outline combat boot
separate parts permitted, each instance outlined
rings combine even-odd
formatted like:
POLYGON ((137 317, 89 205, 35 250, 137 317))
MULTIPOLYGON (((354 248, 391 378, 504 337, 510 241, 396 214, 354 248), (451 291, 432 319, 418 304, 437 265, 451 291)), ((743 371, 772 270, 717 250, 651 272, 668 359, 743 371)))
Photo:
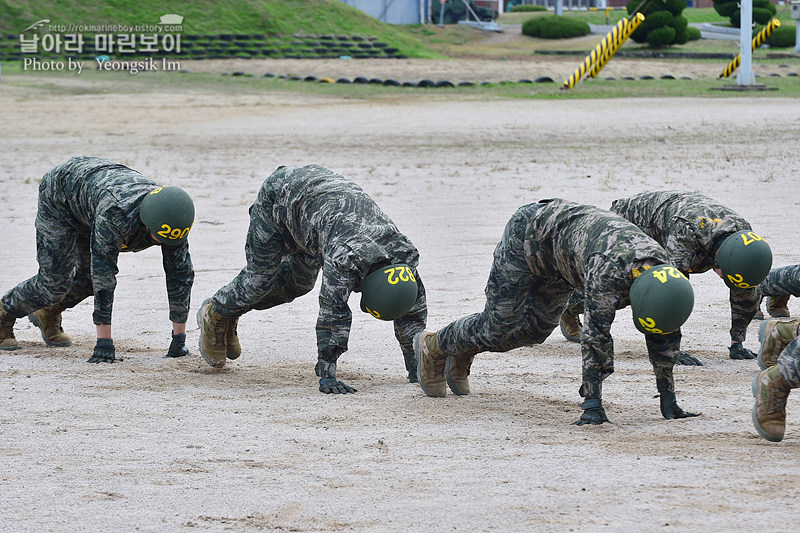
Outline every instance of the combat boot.
POLYGON ((569 341, 579 343, 582 331, 582 325, 577 314, 573 315, 566 312, 561 314, 560 323, 560 329, 563 336, 569 341))
POLYGON ((767 296, 766 299, 767 310, 770 316, 777 318, 782 318, 789 317, 790 313, 788 309, 788 302, 791 295, 785 294, 787 295, 773 296, 767 296))
POLYGON ((468 377, 470 374, 470 369, 475 356, 471 355, 448 356, 446 361, 445 372, 446 380, 447 384, 453 393, 457 395, 466 395, 470 393, 470 387, 468 377))
POLYGON ((759 340, 761 344, 757 358, 758 363, 761 368, 765 369, 775 365, 780 354, 783 350, 797 335, 800 319, 771 319, 762 322, 759 328, 759 340))
POLYGON ((238 336, 238 323, 239 317, 231 319, 226 336, 226 342, 227 346, 226 351, 227 359, 234 360, 238 358, 241 354, 241 348, 238 336))
POLYGON ((28 319, 40 330, 42 338, 47 345, 51 346, 62 347, 71 346, 72 342, 70 336, 65 333, 62 327, 62 312, 67 308, 57 305, 46 308, 40 309, 29 315, 28 319))
POLYGON ((752 391, 755 398, 752 414, 753 421, 756 431, 765 439, 772 442, 778 442, 782 440, 785 432, 786 409, 787 398, 791 388, 780 373, 780 367, 773 366, 756 375, 752 383, 752 391))
POLYGON ((199 349, 206 362, 213 367, 220 368, 225 365, 227 354, 226 338, 231 320, 221 316, 213 310, 210 299, 205 299, 197 313, 197 322, 200 329, 199 344, 199 349))
POLYGON ((446 394, 446 386, 445 369, 447 358, 440 349, 436 332, 422 332, 415 335, 413 342, 415 354, 417 359, 418 380, 422 389, 428 396, 437 397, 444 397, 446 394))
POLYGON ((0 302, 0 350, 4 350, 8 351, 15 350, 19 348, 13 332, 13 328, 16 319, 8 314, 0 302))

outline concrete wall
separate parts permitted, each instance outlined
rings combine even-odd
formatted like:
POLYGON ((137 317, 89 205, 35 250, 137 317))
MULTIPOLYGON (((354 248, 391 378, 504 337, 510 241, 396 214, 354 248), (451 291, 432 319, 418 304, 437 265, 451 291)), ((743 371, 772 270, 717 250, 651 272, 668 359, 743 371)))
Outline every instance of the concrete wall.
POLYGON ((345 4, 359 9, 385 23, 390 24, 418 24, 426 22, 430 6, 435 0, 340 0, 345 4))

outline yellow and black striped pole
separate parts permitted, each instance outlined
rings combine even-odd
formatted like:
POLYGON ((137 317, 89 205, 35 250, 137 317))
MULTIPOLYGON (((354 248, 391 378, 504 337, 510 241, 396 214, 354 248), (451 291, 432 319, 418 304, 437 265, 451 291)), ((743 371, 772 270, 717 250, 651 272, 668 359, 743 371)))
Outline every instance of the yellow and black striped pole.
POLYGON ((602 40, 585 58, 581 64, 564 82, 561 89, 571 89, 584 75, 587 71, 607 49, 616 37, 621 34, 628 22, 627 18, 622 18, 602 40))
POLYGON ((590 71, 588 76, 595 77, 627 39, 639 26, 645 19, 644 15, 637 13, 625 26, 622 33, 619 37, 607 51, 602 55, 598 61, 590 71))
MULTIPOLYGON (((777 19, 773 19, 752 39, 752 51, 761 46, 766 38, 778 27, 780 26, 780 21, 777 19)), ((740 65, 741 61, 741 52, 736 55, 736 56, 725 68, 719 77, 726 78, 732 74, 740 65)))

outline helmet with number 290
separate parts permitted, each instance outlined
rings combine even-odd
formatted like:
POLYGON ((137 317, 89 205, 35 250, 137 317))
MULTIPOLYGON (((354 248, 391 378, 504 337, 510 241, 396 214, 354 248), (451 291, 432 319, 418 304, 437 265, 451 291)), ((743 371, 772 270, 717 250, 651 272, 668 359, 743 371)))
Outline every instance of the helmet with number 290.
POLYGON ((172 246, 177 246, 185 243, 193 223, 195 213, 193 201, 183 189, 176 187, 158 187, 145 196, 140 205, 140 219, 161 244, 172 246))
POLYGON ((630 291, 630 297, 635 327, 641 332, 647 334, 667 334, 678 330, 691 314, 694 302, 694 296, 689 280, 676 267, 669 265, 658 265, 647 270, 637 277, 634 281, 630 291))
POLYGON ((381 320, 390 321, 397 319, 405 315, 413 306, 417 299, 418 289, 416 279, 412 270, 407 264, 394 264, 376 270, 365 277, 362 283, 361 290, 362 294, 360 306, 362 310, 381 320))
POLYGON ((756 286, 764 280, 770 271, 772 263, 772 255, 770 247, 761 236, 751 231, 739 231, 726 238, 720 246, 715 257, 715 267, 721 270, 722 278, 727 286, 732 289, 748 289, 756 286))

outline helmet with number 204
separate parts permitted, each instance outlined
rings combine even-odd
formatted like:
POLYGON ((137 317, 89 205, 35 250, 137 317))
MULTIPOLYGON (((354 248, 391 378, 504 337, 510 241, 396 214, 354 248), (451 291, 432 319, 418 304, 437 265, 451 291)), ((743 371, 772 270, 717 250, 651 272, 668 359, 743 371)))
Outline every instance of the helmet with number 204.
POLYGON ((185 243, 189 232, 192 227, 195 213, 193 201, 183 189, 176 187, 159 187, 147 194, 142 201, 140 208, 140 219, 151 232, 162 244, 170 246, 177 246, 185 243))
POLYGON ((667 334, 678 330, 691 314, 694 302, 693 290, 688 279, 676 267, 669 265, 658 265, 647 270, 635 279, 630 291, 630 297, 635 327, 641 332, 647 334, 667 334))
POLYGON ((772 265, 772 255, 770 247, 761 236, 751 231, 739 231, 726 238, 720 246, 715 257, 715 267, 721 270, 723 280, 730 289, 746 289, 754 287, 761 283, 769 273, 772 265))
POLYGON ((379 269, 371 273, 364 278, 361 288, 362 293, 360 306, 362 310, 381 320, 390 321, 400 318, 408 312, 417 300, 418 289, 416 280, 412 270, 407 264, 393 264, 379 269))

